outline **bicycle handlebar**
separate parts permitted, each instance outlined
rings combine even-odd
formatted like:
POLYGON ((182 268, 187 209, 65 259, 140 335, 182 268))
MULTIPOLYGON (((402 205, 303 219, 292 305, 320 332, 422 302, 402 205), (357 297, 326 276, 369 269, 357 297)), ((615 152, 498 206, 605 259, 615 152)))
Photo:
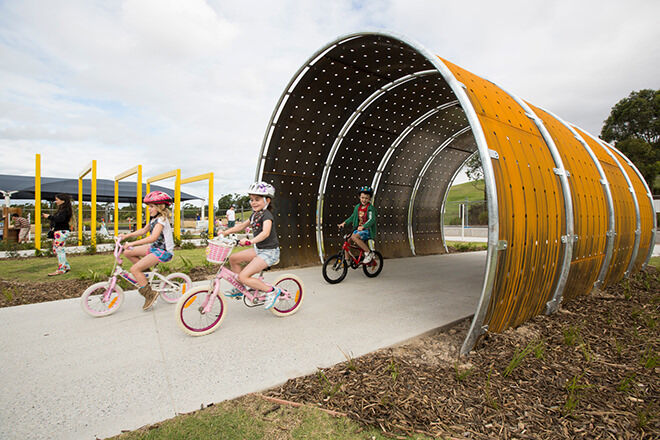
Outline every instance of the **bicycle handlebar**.
POLYGON ((123 261, 120 257, 120 256, 123 251, 123 245, 121 244, 121 240, 119 236, 115 237, 114 236, 115 242, 114 256, 117 263, 121 265, 123 261))

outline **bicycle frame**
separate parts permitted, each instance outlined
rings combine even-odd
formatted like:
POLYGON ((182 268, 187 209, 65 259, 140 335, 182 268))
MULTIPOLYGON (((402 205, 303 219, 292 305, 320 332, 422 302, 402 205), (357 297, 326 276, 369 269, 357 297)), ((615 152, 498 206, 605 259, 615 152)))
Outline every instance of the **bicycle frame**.
MULTIPOLYGON (((223 262, 212 282, 211 294, 207 295, 202 305, 203 313, 206 314, 211 310, 216 297, 220 296, 220 281, 224 279, 231 285, 243 293, 244 297, 255 305, 263 304, 266 297, 263 291, 259 296, 259 292, 249 288, 238 280, 238 275, 225 266, 231 252, 228 255, 223 262)), ((273 286, 265 282, 263 276, 263 270, 257 278, 272 288, 273 286)), ((291 299, 290 293, 283 290, 282 293, 285 299, 291 299)), ((231 240, 232 250, 236 244, 236 240, 231 240)))
MULTIPOLYGON (((115 237, 115 248, 113 253, 115 259, 111 277, 110 278, 110 283, 104 294, 104 301, 107 301, 111 293, 114 289, 117 283, 119 275, 121 277, 135 287, 139 287, 136 280, 131 276, 130 272, 122 268, 121 265, 123 262, 121 255, 124 251, 124 247, 120 242, 119 237, 115 237)), ((144 273, 145 276, 149 285, 151 285, 155 277, 158 277, 161 281, 169 284, 173 286, 169 281, 154 269, 144 273)))

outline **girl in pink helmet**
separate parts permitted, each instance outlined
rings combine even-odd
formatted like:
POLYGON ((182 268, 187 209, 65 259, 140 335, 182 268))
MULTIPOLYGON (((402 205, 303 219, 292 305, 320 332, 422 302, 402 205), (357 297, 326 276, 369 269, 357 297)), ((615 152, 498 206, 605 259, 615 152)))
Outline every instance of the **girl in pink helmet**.
MULTIPOLYGON (((276 287, 272 288, 252 275, 278 263, 280 254, 279 243, 275 226, 275 219, 272 213, 272 200, 275 194, 275 187, 265 182, 256 182, 251 185, 248 191, 253 212, 248 220, 242 222, 219 233, 223 236, 242 231, 248 227, 252 228, 254 237, 250 240, 244 239, 240 240, 239 245, 252 247, 230 255, 229 261, 232 271, 238 274, 239 281, 249 287, 266 293, 266 299, 264 305, 267 310, 273 307, 281 293, 280 289, 276 287), (243 263, 248 265, 242 268, 243 263)), ((241 297, 242 293, 235 288, 224 295, 232 297, 241 297)))
POLYGON ((142 310, 146 310, 152 306, 158 296, 158 292, 152 291, 143 272, 160 262, 169 262, 173 257, 174 243, 172 229, 169 221, 170 215, 169 207, 172 201, 170 196, 160 191, 152 191, 144 199, 152 219, 144 228, 128 234, 122 234, 118 237, 123 241, 127 238, 150 234, 144 238, 131 243, 130 247, 123 253, 133 264, 129 271, 134 275, 139 287, 138 292, 146 298, 142 310))

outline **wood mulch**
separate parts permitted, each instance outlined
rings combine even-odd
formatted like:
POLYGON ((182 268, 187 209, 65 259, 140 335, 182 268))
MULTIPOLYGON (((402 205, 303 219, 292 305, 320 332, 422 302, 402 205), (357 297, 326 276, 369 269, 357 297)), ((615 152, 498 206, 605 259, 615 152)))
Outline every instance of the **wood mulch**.
POLYGON ((331 368, 319 369, 316 374, 289 380, 282 386, 265 393, 271 397, 308 404, 345 414, 359 422, 377 427, 395 437, 416 432, 431 436, 478 439, 660 439, 658 360, 660 348, 658 325, 660 305, 660 278, 657 270, 648 268, 631 279, 564 304, 560 311, 551 316, 539 316, 519 327, 500 334, 488 334, 468 356, 458 357, 458 351, 470 324, 467 320, 450 329, 417 340, 404 346, 383 350, 344 362, 331 368))
MULTIPOLYGON (((52 301, 70 298, 79 298, 87 287, 95 283, 95 281, 87 279, 60 279, 44 281, 24 281, 0 279, 0 307, 5 307, 44 302, 52 301)), ((189 268, 188 273, 193 281, 202 280, 216 273, 217 267, 202 267, 189 268)))

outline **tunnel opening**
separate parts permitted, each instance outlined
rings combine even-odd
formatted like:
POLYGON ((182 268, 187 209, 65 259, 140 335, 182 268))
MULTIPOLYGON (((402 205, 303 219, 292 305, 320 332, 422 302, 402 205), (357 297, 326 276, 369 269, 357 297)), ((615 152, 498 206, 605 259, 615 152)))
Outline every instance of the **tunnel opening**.
POLYGON ((518 325, 536 314, 556 311, 567 285, 572 296, 588 293, 594 283, 610 283, 641 265, 650 245, 652 221, 642 217, 638 199, 647 197, 642 209, 647 216, 648 195, 640 184, 635 187, 621 163, 632 164, 612 148, 547 112, 535 107, 483 79, 428 52, 424 47, 403 37, 382 33, 361 33, 341 37, 317 52, 296 72, 276 105, 263 140, 256 179, 272 182, 277 189, 277 222, 284 265, 301 265, 319 261, 337 251, 340 243, 337 225, 347 218, 357 201, 357 188, 366 185, 374 187, 374 203, 378 210, 377 247, 386 259, 446 253, 443 229, 443 210, 448 190, 462 166, 471 156, 478 156, 483 166, 488 217, 488 250, 485 258, 482 290, 462 352, 468 352, 483 333, 518 325), (569 181, 570 172, 586 176, 586 183, 569 181), (558 148, 558 144, 580 149, 580 157, 572 150, 558 148), (608 182, 615 182, 615 197, 608 182))

